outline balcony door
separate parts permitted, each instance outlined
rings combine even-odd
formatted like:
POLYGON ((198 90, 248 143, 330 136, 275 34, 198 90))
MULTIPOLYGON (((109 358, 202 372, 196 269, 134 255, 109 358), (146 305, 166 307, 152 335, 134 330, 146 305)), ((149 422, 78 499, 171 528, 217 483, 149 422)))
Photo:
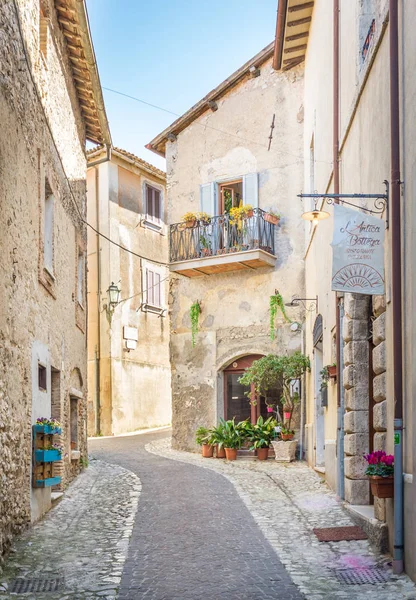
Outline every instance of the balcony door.
POLYGON ((218 214, 222 214, 227 213, 228 215, 232 207, 239 207, 243 202, 243 183, 242 179, 235 181, 219 184, 219 201, 218 214))

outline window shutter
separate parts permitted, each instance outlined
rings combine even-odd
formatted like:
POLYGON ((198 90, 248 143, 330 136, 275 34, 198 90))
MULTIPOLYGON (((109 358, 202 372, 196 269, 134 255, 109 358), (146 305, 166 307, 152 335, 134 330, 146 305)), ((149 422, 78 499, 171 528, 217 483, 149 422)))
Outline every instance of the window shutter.
POLYGON ((252 173, 244 176, 243 179, 243 201, 244 205, 250 205, 254 208, 258 207, 258 173, 252 173))
POLYGON ((146 210, 148 217, 152 217, 153 215, 152 189, 150 187, 146 185, 146 196, 147 210, 146 210))
POLYGON ((154 289, 155 291, 154 296, 154 300, 155 306, 161 307, 161 291, 160 278, 160 274, 158 273, 154 273, 154 285, 155 285, 154 289))
POLYGON ((200 186, 200 208, 201 212, 205 212, 210 216, 216 216, 216 195, 217 185, 214 181, 213 183, 205 184, 200 186))
POLYGON ((157 220, 160 220, 160 192, 157 190, 153 190, 154 196, 154 215, 157 220))

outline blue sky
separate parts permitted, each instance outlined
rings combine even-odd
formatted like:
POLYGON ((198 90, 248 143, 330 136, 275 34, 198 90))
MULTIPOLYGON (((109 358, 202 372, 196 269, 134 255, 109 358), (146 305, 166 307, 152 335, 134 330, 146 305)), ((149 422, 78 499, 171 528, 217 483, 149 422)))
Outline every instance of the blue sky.
MULTIPOLYGON (((274 39, 277 0, 154 0, 150 2, 143 0, 86 0, 102 86, 134 96, 177 113, 182 114, 208 92, 274 39)), ((114 145, 125 149, 164 169, 164 160, 143 147, 174 120, 174 116, 104 90, 105 101, 114 145)))

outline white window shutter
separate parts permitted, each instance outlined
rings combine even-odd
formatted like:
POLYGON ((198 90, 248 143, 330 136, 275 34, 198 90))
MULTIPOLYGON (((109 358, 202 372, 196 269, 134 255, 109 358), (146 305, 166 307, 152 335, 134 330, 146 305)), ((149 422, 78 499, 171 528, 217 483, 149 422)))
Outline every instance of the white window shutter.
POLYGON ((200 186, 200 208, 201 212, 205 212, 210 216, 216 216, 216 191, 217 185, 214 181, 213 183, 205 184, 200 186))
POLYGON ((250 205, 254 208, 258 208, 258 173, 251 173, 243 176, 243 201, 244 205, 250 205))

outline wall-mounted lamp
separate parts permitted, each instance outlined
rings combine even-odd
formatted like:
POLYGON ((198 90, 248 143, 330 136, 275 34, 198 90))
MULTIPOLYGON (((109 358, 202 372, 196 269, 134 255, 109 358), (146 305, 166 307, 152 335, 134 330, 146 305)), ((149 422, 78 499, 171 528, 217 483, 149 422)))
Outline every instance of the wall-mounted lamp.
POLYGON ((298 307, 301 302, 302 304, 306 310, 311 311, 316 310, 317 313, 318 311, 318 295, 314 298, 301 298, 296 295, 295 294, 292 298, 291 302, 285 303, 285 306, 290 307, 298 307), (306 306, 305 302, 309 302, 313 303, 309 306, 309 308, 306 306))
POLYGON ((117 284, 116 285, 113 281, 107 290, 108 298, 108 304, 104 305, 104 309, 106 310, 109 321, 111 321, 112 316, 117 305, 119 304, 121 291, 117 284))

